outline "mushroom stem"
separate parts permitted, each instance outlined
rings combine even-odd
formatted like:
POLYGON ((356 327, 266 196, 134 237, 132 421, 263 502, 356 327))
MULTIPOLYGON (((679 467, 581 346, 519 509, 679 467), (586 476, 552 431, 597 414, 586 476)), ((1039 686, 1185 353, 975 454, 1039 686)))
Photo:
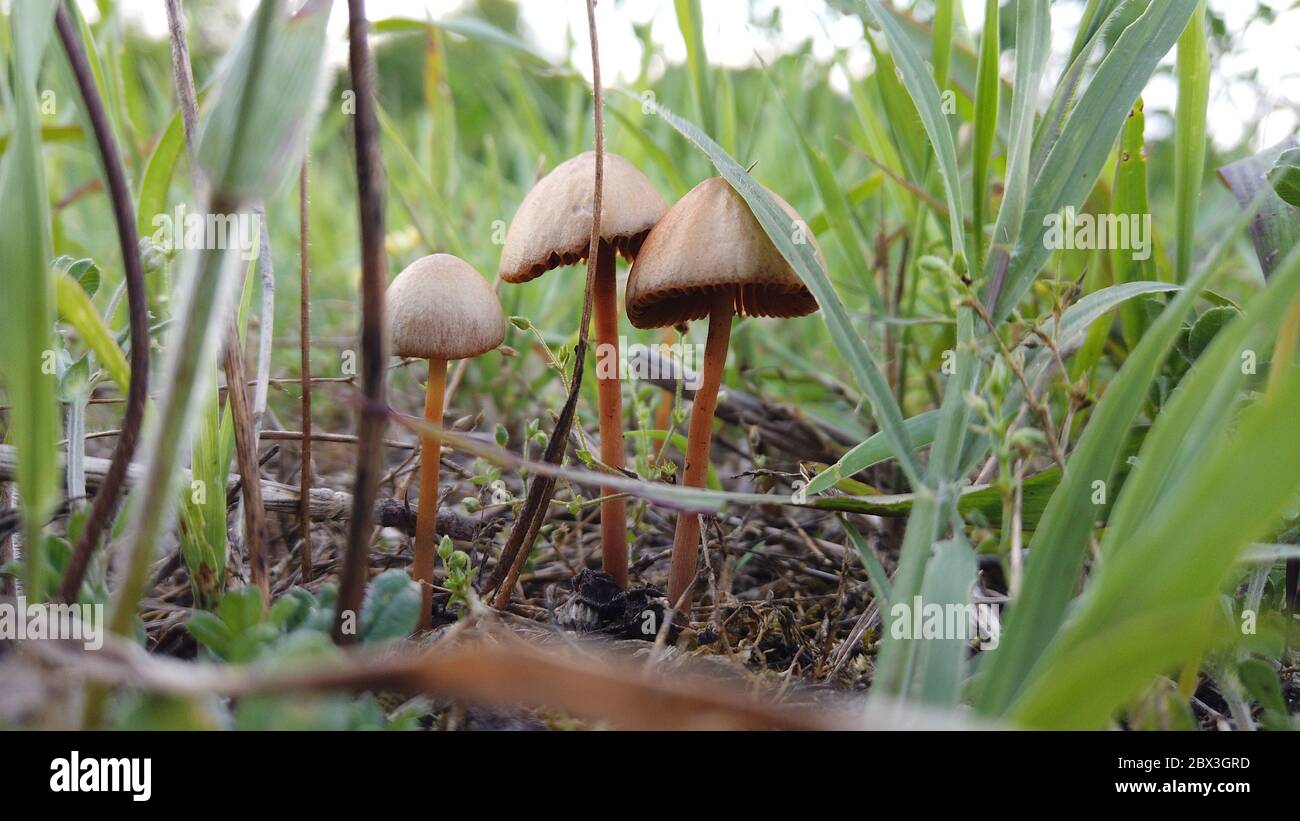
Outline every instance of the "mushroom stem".
MULTIPOLYGON (((656 412, 655 425, 656 429, 664 431, 665 434, 656 447, 652 463, 656 463, 663 458, 663 453, 669 444, 670 440, 669 432, 672 421, 672 412, 676 394, 676 390, 663 395, 656 412)), ((676 340, 674 327, 665 327, 661 334, 661 345, 671 346, 676 340)))
MULTIPOLYGON (((708 333, 700 384, 694 395, 688 433, 687 449, 683 471, 682 484, 689 487, 704 487, 708 469, 712 428, 718 393, 725 364, 734 309, 734 291, 729 286, 714 294, 710 308, 708 333)), ((697 513, 680 513, 677 519, 672 552, 668 596, 671 607, 681 606, 682 612, 689 613, 691 602, 690 593, 696 574, 699 540, 699 519, 697 513)))
MULTIPOLYGON (((601 462, 620 472, 626 462, 622 414, 620 375, 618 371, 619 355, 617 288, 615 250, 612 244, 602 240, 599 244, 593 294, 598 356, 597 379, 601 449, 601 462)), ((626 501, 615 488, 601 487, 601 493, 606 499, 602 501, 600 519, 603 568, 622 590, 627 588, 628 552, 626 533, 626 501)))
MULTIPOLYGON (((419 630, 428 630, 432 625, 432 587, 437 546, 436 517, 438 506, 438 487, 440 471, 441 439, 425 436, 421 440, 421 456, 420 483, 413 565, 411 569, 412 577, 421 586, 421 608, 419 630)), ((424 416, 429 423, 440 426, 443 419, 447 360, 429 359, 424 416)))

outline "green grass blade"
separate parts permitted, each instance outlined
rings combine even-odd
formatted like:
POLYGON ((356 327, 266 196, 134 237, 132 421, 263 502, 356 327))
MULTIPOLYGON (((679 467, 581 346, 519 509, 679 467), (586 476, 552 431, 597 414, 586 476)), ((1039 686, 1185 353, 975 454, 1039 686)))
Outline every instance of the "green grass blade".
MULTIPOLYGON (((959 308, 955 371, 945 387, 926 478, 928 490, 936 495, 931 503, 921 504, 919 498, 908 524, 895 583, 899 598, 906 600, 923 588, 933 546, 945 521, 956 516, 958 496, 953 487, 959 484, 963 456, 970 431, 970 411, 965 396, 976 389, 982 370, 972 307, 959 308), (913 539, 914 528, 920 534, 913 539)), ((1013 122, 1020 124, 1012 138, 1007 190, 995 230, 995 242, 1017 219, 1025 185, 1032 92, 1046 52, 1048 40, 1046 0, 1028 0, 1018 5, 1017 26, 1018 37, 1017 86, 1013 101, 1013 122)), ((912 676, 917 673, 917 652, 924 652, 924 643, 914 639, 899 641, 885 640, 877 673, 877 686, 883 695, 899 697, 912 691, 912 676)), ((937 685, 922 682, 922 687, 937 685)))
POLYGON ((167 213, 167 196, 174 173, 185 146, 182 119, 178 111, 172 117, 147 162, 144 177, 141 184, 137 210, 137 230, 140 237, 149 237, 160 228, 155 221, 158 216, 167 213))
POLYGON ((1151 281, 1137 281, 1111 286, 1097 290, 1081 298, 1062 313, 1058 332, 1055 320, 1049 319, 1043 326, 1043 332, 1056 340, 1058 346, 1066 346, 1074 337, 1083 333, 1095 322, 1110 311, 1139 296, 1150 294, 1178 291, 1181 287, 1170 283, 1151 281))
MULTIPOLYGON (((1293 468, 1300 459, 1300 437, 1295 436, 1294 409, 1300 402, 1300 369, 1292 365, 1262 399, 1241 413, 1232 435, 1215 437, 1212 451, 1161 510, 1145 518, 1123 545, 1112 551, 1091 584, 1078 616, 1053 646, 1012 712, 1018 721, 1029 726, 1099 727, 1128 698, 1170 666, 1191 661, 1210 640, 1211 621, 1222 584, 1244 548, 1274 527, 1300 490, 1300 476, 1293 468), (1124 636, 1120 642, 1148 650, 1122 665, 1100 656, 1080 653, 1080 648, 1105 635, 1124 636), (1172 634, 1158 628, 1135 626, 1135 621, 1175 611, 1186 615, 1177 629, 1180 654, 1165 658, 1172 634), (1102 681, 1108 697, 1077 698, 1078 691, 1102 681)), ((1300 291, 1300 252, 1293 252, 1269 292, 1273 299, 1292 305, 1300 291)), ((1201 397, 1188 391, 1182 401, 1195 405, 1201 397)))
POLYGON ((939 88, 921 58, 912 46, 900 23, 878 0, 865 0, 884 31, 906 87, 921 119, 937 159, 949 213, 950 240, 953 253, 953 269, 960 274, 967 270, 967 257, 964 238, 964 202, 961 192, 961 180, 951 128, 942 110, 939 88))
POLYGON ((313 3, 289 18, 282 3, 262 2, 237 46, 229 74, 223 78, 211 112, 206 121, 197 153, 214 190, 234 200, 256 199, 277 193, 293 174, 322 100, 320 85, 329 3, 313 3))
POLYGON ((846 517, 839 517, 840 523, 860 557, 864 567, 880 612, 885 613, 889 611, 892 594, 892 587, 887 573, 866 540, 846 517))
POLYGON ((715 113, 713 108, 714 98, 712 94, 708 63, 703 38, 703 15, 700 0, 673 0, 677 24, 686 46, 687 66, 691 81, 691 90, 696 116, 706 134, 712 137, 717 135, 715 113))
MULTIPOLYGON (((901 605, 906 605, 908 614, 915 617, 914 609, 919 605, 924 609, 934 605, 945 610, 952 606, 963 607, 968 603, 976 577, 976 557, 971 545, 960 535, 955 538, 936 543, 928 563, 919 599, 895 601, 891 606, 890 621, 896 623, 897 616, 893 611, 901 605)), ((954 706, 959 702, 965 677, 966 657, 969 641, 956 635, 917 641, 916 668, 913 674, 916 683, 915 699, 925 704, 954 706)))
POLYGON ((976 84, 973 148, 972 207, 974 270, 982 269, 985 216, 989 175, 997 132, 998 113, 1000 102, 1000 86, 998 69, 1000 52, 999 28, 1000 24, 998 0, 986 0, 984 29, 981 34, 979 63, 976 84))
MULTIPOLYGON (((806 494, 811 496, 824 492, 837 482, 891 458, 893 453, 891 444, 883 432, 877 432, 853 448, 836 462, 813 478, 806 487, 806 494)), ((938 410, 930 410, 906 419, 904 424, 913 448, 923 447, 933 441, 939 417, 938 410)))
POLYGON ((877 150, 885 147, 885 157, 892 152, 898 156, 898 167, 892 169, 920 184, 926 172, 926 132, 916 108, 900 80, 895 58, 888 49, 879 47, 869 28, 864 30, 872 51, 876 66, 870 77, 879 100, 887 130, 893 139, 881 139, 877 150))
POLYGON ((6 263, 4 300, 0 300, 0 332, 4 341, 4 356, 0 358, 10 410, 11 435, 19 456, 18 485, 22 502, 26 596, 34 602, 46 599, 44 526, 58 499, 58 478, 55 443, 59 435, 52 330, 55 314, 50 213, 41 149, 36 85, 43 55, 49 41, 55 5, 49 0, 35 0, 15 5, 12 11, 14 57, 11 89, 6 91, 5 107, 12 127, 10 144, 0 164, 0 243, 6 263))
POLYGON ((480 41, 513 50, 534 59, 540 63, 550 65, 549 60, 529 43, 483 20, 471 17, 460 16, 453 18, 427 21, 400 17, 383 18, 371 21, 371 29, 374 34, 382 34, 410 32, 423 32, 432 26, 461 37, 480 41))
POLYGON ((954 34, 954 0, 936 0, 932 30, 931 62, 936 86, 941 92, 947 88, 949 80, 954 34))
POLYGON ((1191 270, 1197 212, 1205 161, 1207 140, 1207 111, 1210 75, 1210 65, 1205 18, 1206 14, 1205 1, 1201 1, 1177 44, 1177 63, 1178 93, 1175 116, 1174 143, 1175 279, 1179 282, 1185 281, 1191 270))
POLYGON ((773 83, 773 90, 779 97, 797 138, 805 164, 816 188, 829 224, 848 270, 862 273, 853 280, 865 290, 872 310, 878 313, 884 313, 884 305, 874 277, 865 264, 870 257, 868 244, 853 216, 848 197, 837 181, 835 173, 825 156, 810 143, 797 118, 773 83))
MULTIPOLYGON (((882 187, 885 179, 884 175, 879 172, 874 172, 853 185, 845 192, 850 208, 859 206, 882 187)), ((819 236, 830 229, 830 221, 825 208, 823 210, 815 213, 808 221, 810 228, 815 235, 819 236)))
MULTIPOLYGON (((1122 131, 1110 211, 1131 224, 1130 214, 1149 224, 1150 211, 1148 202, 1146 149, 1144 138, 1145 119, 1142 100, 1140 97, 1131 112, 1122 131)), ((1131 248, 1115 247, 1110 252, 1111 266, 1116 284, 1156 279, 1154 239, 1150 231, 1146 231, 1146 259, 1137 259, 1131 248)), ((1120 309, 1124 338, 1129 350, 1135 347, 1145 327, 1146 321, 1141 305, 1127 304, 1120 309)), ((1132 235, 1128 246, 1135 247, 1132 235)))
POLYGON ((1027 291, 1051 252, 1042 241, 1047 229, 1045 218, 1069 206, 1079 207, 1095 183, 1132 106, 1162 57, 1173 47, 1194 12, 1198 0, 1169 0, 1150 4, 1136 21, 1125 29, 1097 69, 1043 163, 1043 170, 1032 188, 1017 245, 1004 276, 993 278, 986 285, 986 304, 992 304, 991 316, 998 322, 1007 317, 1027 291))
POLYGON ((1231 424, 1231 418, 1251 369, 1246 367, 1248 351, 1261 362, 1288 313, 1300 298, 1300 264, 1293 263, 1289 269, 1280 269, 1268 288, 1252 298, 1244 313, 1219 332, 1182 381, 1169 403, 1162 408, 1145 440, 1137 465, 1129 476, 1108 525, 1102 548, 1107 551, 1128 541, 1150 517, 1167 515, 1164 510, 1184 496, 1183 487, 1205 470, 1205 462, 1231 424))
POLYGON ((678 170, 677 164, 669 153, 654 141, 624 112, 614 105, 609 105, 604 109, 622 124, 626 133, 632 136, 646 153, 653 164, 663 175, 672 190, 671 202, 683 195, 691 188, 678 170))
POLYGON ((1205 608, 1193 605, 1153 611, 1126 612, 1117 625, 1071 644, 1071 651, 1054 658, 1052 674, 1037 681, 1014 706, 1013 718, 1020 726, 1041 729, 1101 729, 1116 707, 1136 694, 1134 687, 1148 685, 1153 677, 1148 671, 1176 669, 1179 663, 1202 652, 1209 642, 1203 629, 1188 629, 1206 621, 1205 608), (1147 641, 1149 636, 1161 636, 1158 642, 1147 641))
MULTIPOLYGON (((1031 175, 1036 179, 1040 173, 1047 153, 1056 141, 1065 118, 1075 100, 1075 95, 1097 45, 1110 35, 1113 28, 1122 25, 1123 17, 1119 10, 1125 5, 1121 0, 1101 21, 1100 25, 1091 31, 1086 40, 1076 44, 1077 51, 1073 52, 1071 60, 1057 85, 1046 111, 1035 130, 1034 147, 1031 163, 1031 175)), ((1096 0, 1090 0, 1089 12, 1096 6, 1096 0)), ((1082 36, 1084 28, 1078 33, 1082 36)))
POLYGON ((1109 492, 1121 454, 1115 443, 1122 442, 1146 398, 1149 386, 1173 344, 1183 320, 1200 290, 1207 284, 1213 270, 1207 267, 1170 303, 1142 339, 1102 397, 1068 461, 1065 479, 1052 498, 1030 543, 1031 559, 1027 562, 1022 592, 1010 609, 1000 645, 986 663, 987 671, 979 706, 984 712, 999 713, 1006 708, 1061 624, 1080 571, 1088 538, 1099 513, 1093 499, 1099 481, 1104 492, 1109 492))
MULTIPOLYGON (((963 108, 963 103, 973 103, 977 81, 979 56, 964 42, 954 42, 950 50, 949 87, 959 91, 959 112, 967 122, 972 120, 972 112, 963 108)), ((900 24, 913 46, 923 59, 934 61, 932 48, 934 39, 931 25, 917 19, 906 10, 898 7, 903 4, 894 3, 890 5, 892 15, 900 24)), ((1001 139, 1008 139, 1010 122, 1009 111, 1004 107, 999 111, 998 133, 1001 139)), ((832 0, 838 4, 857 11, 861 9, 860 0, 832 0)), ((1010 84, 1003 82, 1001 93, 1005 98, 1011 92, 1010 84)))
POLYGON ((1042 0, 1028 0, 1017 5, 1016 30, 1016 76, 1011 107, 1011 136, 1008 151, 1005 191, 993 231, 992 243, 985 262, 984 279, 986 283, 1001 281, 1017 250, 1013 244, 1024 228, 1026 204, 1032 195, 1031 148, 1036 95, 1050 47, 1050 19, 1046 2, 1042 0))

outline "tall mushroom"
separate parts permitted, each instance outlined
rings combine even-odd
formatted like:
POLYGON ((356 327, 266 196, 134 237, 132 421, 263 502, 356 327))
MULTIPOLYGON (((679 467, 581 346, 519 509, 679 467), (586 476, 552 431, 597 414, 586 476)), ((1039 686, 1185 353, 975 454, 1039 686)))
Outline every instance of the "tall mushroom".
MULTIPOLYGON (((599 243, 593 297, 597 347, 597 377, 601 462, 615 470, 622 470, 625 460, 619 363, 616 253, 620 252, 632 262, 648 232, 667 210, 667 204, 646 177, 623 157, 606 152, 599 243)), ((564 162, 540 180, 525 197, 507 232, 499 270, 503 280, 518 284, 537 278, 550 269, 583 261, 589 253, 594 200, 595 152, 585 152, 564 162)), ((625 500, 620 498, 606 498, 601 505, 602 566, 622 589, 627 587, 628 555, 625 500)), ((602 497, 616 496, 614 488, 601 488, 602 497)))
MULTIPOLYGON (((388 324, 395 356, 427 358, 428 366, 424 418, 435 426, 443 419, 447 361, 474 357, 500 346, 505 336, 505 319, 497 295, 480 273, 460 258, 446 254, 435 254, 415 260, 394 279, 387 291, 388 324)), ((437 544, 436 533, 441 446, 440 439, 426 436, 421 438, 421 469, 412 578, 421 584, 422 594, 420 629, 429 629, 432 618, 432 584, 437 544)))
MULTIPOLYGON (((747 204, 725 179, 717 177, 700 183, 671 208, 646 238, 629 276, 626 292, 628 317, 635 328, 657 328, 708 317, 709 323, 700 383, 694 391, 682 485, 702 488, 708 470, 713 417, 726 358, 733 316, 799 317, 818 310, 818 303, 763 230, 747 204)), ((699 532, 698 516, 684 513, 677 518, 673 544, 668 595, 672 607, 683 601, 689 610, 689 592, 696 573, 699 532)), ((771 195, 791 217, 793 230, 817 244, 798 215, 779 195, 771 195)))

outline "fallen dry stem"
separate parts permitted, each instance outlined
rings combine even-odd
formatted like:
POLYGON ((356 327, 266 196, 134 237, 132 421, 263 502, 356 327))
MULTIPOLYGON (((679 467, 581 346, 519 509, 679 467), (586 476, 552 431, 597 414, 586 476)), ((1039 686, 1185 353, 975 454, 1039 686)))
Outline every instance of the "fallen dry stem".
POLYGON ((43 642, 32 652, 68 673, 111 686, 135 688, 182 697, 215 694, 229 697, 309 691, 391 690, 431 695, 494 708, 550 707, 587 721, 606 723, 616 728, 648 730, 763 729, 808 730, 865 729, 868 725, 859 711, 823 706, 798 706, 754 698, 735 684, 687 668, 666 677, 594 645, 581 648, 555 643, 541 649, 500 629, 487 634, 441 642, 427 652, 413 653, 361 650, 348 652, 343 658, 290 669, 181 662, 154 656, 120 639, 110 638, 99 652, 86 652, 75 643, 43 642))

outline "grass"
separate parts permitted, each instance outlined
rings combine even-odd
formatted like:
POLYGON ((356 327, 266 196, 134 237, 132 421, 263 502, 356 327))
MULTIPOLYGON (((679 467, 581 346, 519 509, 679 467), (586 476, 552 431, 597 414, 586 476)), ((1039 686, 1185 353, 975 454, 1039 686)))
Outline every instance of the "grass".
MULTIPOLYGON (((111 456, 136 367, 129 331, 148 335, 149 410, 124 511, 104 523, 126 565, 110 577, 97 550, 74 597, 110 606, 114 642, 144 642, 159 671, 197 655, 210 664, 308 676, 341 658, 340 694, 294 711, 295 726, 444 726, 467 690, 421 686, 416 655, 390 670, 367 653, 517 639, 520 670, 564 628, 603 634, 611 671, 642 641, 676 645, 691 662, 717 654, 756 684, 772 726, 808 726, 763 684, 780 673, 803 686, 824 683, 867 723, 888 705, 925 706, 952 727, 976 720, 1023 728, 1295 728, 1298 684, 1292 617, 1300 508, 1294 421, 1300 329, 1300 214, 1262 176, 1285 147, 1216 146, 1206 120, 1223 22, 1199 0, 1088 1, 1063 53, 1047 0, 984 4, 993 27, 973 28, 958 3, 837 0, 828 6, 860 27, 869 68, 852 72, 848 49, 817 57, 806 43, 742 69, 718 66, 706 49, 706 3, 670 3, 686 58, 604 87, 604 147, 637 165, 671 203, 708 176, 725 177, 820 304, 819 313, 792 320, 737 319, 723 376, 708 487, 677 487, 690 402, 644 379, 623 382, 629 476, 600 469, 595 380, 583 380, 571 437, 550 442, 566 398, 583 307, 581 269, 559 269, 526 286, 498 288, 509 323, 504 348, 448 375, 446 430, 419 426, 423 368, 380 355, 373 292, 418 256, 454 252, 492 279, 513 212, 539 176, 595 143, 592 89, 572 65, 551 63, 531 42, 514 3, 484 0, 447 19, 371 19, 375 91, 325 60, 325 14, 312 4, 296 18, 264 0, 227 47, 190 32, 202 137, 189 156, 167 45, 134 32, 111 1, 93 21, 74 14, 90 76, 79 88, 59 51, 51 2, 18 3, 0 31, 0 209, 13 290, 6 291, 0 410, 11 517, 3 517, 0 594, 54 595, 87 520, 84 499, 61 499, 60 460, 96 489, 92 459, 111 456), (258 593, 236 504, 238 422, 228 409, 218 347, 233 311, 247 352, 270 336, 270 376, 245 368, 270 398, 262 430, 301 430, 302 391, 310 391, 314 433, 312 458, 317 519, 304 552, 299 514, 269 508, 301 483, 299 443, 264 437, 256 445, 264 494, 268 600, 258 593), (405 504, 418 496, 416 450, 367 446, 379 436, 414 444, 421 433, 445 437, 439 532, 457 536, 442 547, 432 589, 434 637, 409 638, 421 616, 405 504), (263 209, 279 299, 259 310, 258 263, 226 249, 161 249, 155 217, 183 205, 197 213, 263 209), (126 215, 143 239, 148 317, 128 309, 118 225, 84 103, 87 81, 99 95, 134 207, 126 215), (1052 246, 1047 218, 1069 209, 1086 216, 1150 215, 1149 259, 1122 248, 1052 246), (706 512, 694 605, 676 627, 663 620, 673 522, 679 512, 706 512), (939 605, 996 604, 998 635, 923 637, 895 631, 914 596, 939 605), (608 491, 627 495, 631 590, 601 587, 598 512, 608 491), (531 487, 556 483, 511 588, 480 602, 531 487), (311 381, 299 383, 299 217, 309 226, 311 381), (821 260, 765 189, 791 202, 825 251, 821 260), (1167 74, 1178 92, 1172 114, 1151 109, 1153 79, 1167 74), (310 198, 301 216, 294 177, 306 155, 310 198), (385 167, 358 191, 358 157, 385 167), (566 462, 543 464, 548 443, 566 462)), ((132 692, 95 685, 86 714, 65 705, 67 725, 156 727, 147 667, 132 692)), ((586 713, 562 684, 591 670, 562 654, 547 660, 552 702, 585 720, 641 727, 655 720, 595 697, 586 713)), ((691 701, 655 655, 646 685, 675 709, 740 709, 723 682, 691 701)), ((276 692, 237 701, 195 726, 277 727, 276 692)), ((504 709, 520 700, 506 664, 475 665, 451 649, 435 663, 473 672, 504 709)), ((195 704, 225 685, 196 676, 195 704)), ((662 341, 619 320, 628 343, 662 341)), ((702 344, 706 323, 695 322, 683 341, 702 344)), ((0 726, 24 726, 26 716, 0 714, 0 726)))

